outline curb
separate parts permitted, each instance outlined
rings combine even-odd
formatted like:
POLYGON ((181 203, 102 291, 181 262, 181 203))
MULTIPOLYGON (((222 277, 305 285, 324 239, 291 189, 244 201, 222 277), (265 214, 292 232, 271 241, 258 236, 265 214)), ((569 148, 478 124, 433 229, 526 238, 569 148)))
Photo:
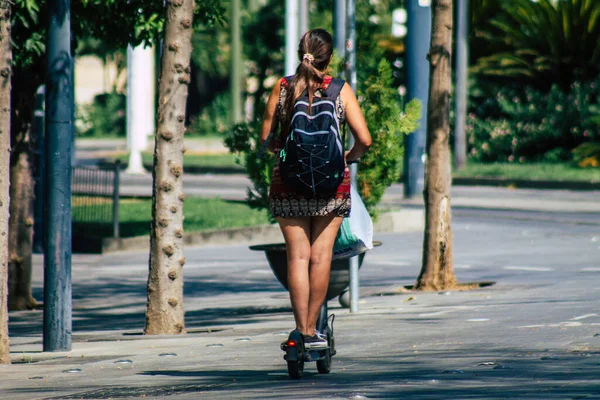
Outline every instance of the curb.
POLYGON ((457 186, 469 186, 512 187, 527 189, 571 190, 588 191, 600 191, 600 182, 594 181, 562 181, 540 180, 513 179, 501 178, 457 177, 452 179, 452 185, 457 186))
MULTIPOLYGON (((239 245, 251 245, 283 242, 283 238, 278 225, 274 224, 242 228, 235 228, 220 230, 212 230, 200 232, 190 232, 184 236, 184 246, 205 247, 239 245)), ((423 230, 425 217, 424 210, 410 209, 405 209, 398 211, 382 213, 374 224, 374 233, 380 233, 409 232, 423 230)), ((137 237, 115 239, 111 238, 106 238, 102 240, 101 254, 125 251, 149 251, 149 236, 139 236, 137 237)))

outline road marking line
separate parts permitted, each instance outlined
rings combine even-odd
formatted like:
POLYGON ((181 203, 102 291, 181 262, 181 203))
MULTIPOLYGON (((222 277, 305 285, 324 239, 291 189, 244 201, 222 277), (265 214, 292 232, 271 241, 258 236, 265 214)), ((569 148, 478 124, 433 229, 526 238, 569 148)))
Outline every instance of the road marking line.
POLYGON ((572 327, 593 326, 600 326, 600 323, 592 323, 572 322, 560 322, 562 323, 554 324, 530 325, 524 326, 520 326, 517 328, 534 328, 555 327, 572 327))
POLYGON ((392 261, 370 258, 368 262, 380 265, 393 266, 411 266, 411 263, 403 261, 392 261))
POLYGON ((239 261, 216 261, 211 260, 207 261, 200 261, 195 264, 203 268, 226 267, 259 267, 265 264, 266 260, 248 261, 241 260, 239 261))
POLYGON ((600 267, 584 267, 586 268, 582 268, 581 271, 588 272, 600 272, 600 267))
POLYGON ((547 326, 542 324, 543 325, 534 325, 520 326, 517 328, 541 328, 547 326))
POLYGON ((455 265, 454 268, 457 269, 470 269, 473 267, 470 265, 455 265))
POLYGON ((256 274, 267 274, 269 275, 273 272, 270 270, 263 269, 259 270, 250 270, 249 273, 256 274))
POLYGON ((585 319, 591 317, 598 316, 597 314, 593 313, 594 314, 589 314, 578 316, 570 319, 573 320, 578 320, 585 319))
POLYGON ((554 327, 577 327, 585 325, 581 322, 562 322, 558 324, 550 324, 547 326, 554 327))
POLYGON ((445 311, 441 311, 426 313, 422 313, 418 315, 421 317, 429 317, 433 316, 442 315, 451 312, 456 311, 457 310, 443 310, 445 311))
POLYGON ((539 271, 537 272, 552 271, 553 269, 554 268, 544 267, 537 267, 517 266, 507 266, 503 269, 510 270, 530 271, 539 271))

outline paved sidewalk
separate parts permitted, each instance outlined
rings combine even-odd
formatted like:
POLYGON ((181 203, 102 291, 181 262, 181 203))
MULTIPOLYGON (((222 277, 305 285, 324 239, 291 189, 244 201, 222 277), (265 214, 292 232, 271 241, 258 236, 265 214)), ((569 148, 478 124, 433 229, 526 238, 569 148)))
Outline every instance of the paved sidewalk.
MULTIPOLYGON (((459 282, 496 282, 492 286, 470 291, 419 293, 406 291, 405 286, 413 284, 420 269, 423 232, 407 232, 377 235, 384 245, 369 252, 362 267, 360 312, 352 314, 331 301, 338 352, 329 375, 318 375, 314 363, 307 363, 305 377, 299 381, 289 381, 279 345, 293 325, 288 296, 271 272, 263 253, 250 251, 246 244, 186 249, 185 298, 187 336, 143 336, 148 252, 127 252, 104 255, 73 255, 73 351, 61 353, 42 353, 42 310, 10 313, 12 365, 0 365, 0 399, 282 399, 496 399, 515 398, 538 399, 600 399, 600 297, 597 290, 600 279, 600 211, 597 192, 548 191, 458 187, 453 189, 454 268, 459 282)), ((217 193, 229 187, 231 197, 239 197, 246 182, 242 176, 228 176, 227 182, 207 175, 188 179, 186 192, 217 193)), ((422 200, 403 200, 401 185, 394 185, 387 191, 383 202, 391 207, 422 208, 422 200)), ((42 256, 34 256, 34 296, 42 299, 42 256)))
MULTIPOLYGON (((600 236, 597 225, 548 221, 523 221, 479 215, 457 215, 453 223, 455 267, 459 281, 495 281, 496 285, 472 291, 431 293, 408 293, 402 288, 413 283, 420 265, 422 233, 414 232, 378 235, 385 245, 370 252, 361 271, 361 311, 354 315, 330 302, 335 317, 335 332, 338 348, 330 375, 317 375, 314 364, 306 364, 306 376, 300 381, 289 381, 279 345, 293 324, 288 296, 271 273, 262 253, 249 251, 245 245, 186 250, 185 283, 187 336, 143 336, 147 252, 73 256, 74 345, 70 353, 41 353, 41 311, 11 313, 12 366, 0 366, 0 399, 132 399, 140 397, 158 399, 376 399, 434 399, 457 398, 482 399, 526 398, 531 399, 600 399, 600 298, 597 291, 600 274, 600 236)), ((34 287, 36 298, 41 296, 41 257, 35 256, 34 287)))

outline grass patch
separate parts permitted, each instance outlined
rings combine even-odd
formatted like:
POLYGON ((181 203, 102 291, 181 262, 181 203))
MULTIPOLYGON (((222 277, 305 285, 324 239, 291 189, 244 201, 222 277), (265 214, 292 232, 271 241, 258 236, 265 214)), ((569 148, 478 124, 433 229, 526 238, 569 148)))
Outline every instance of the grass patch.
MULTIPOLYGON (((222 154, 184 154, 184 167, 199 168, 216 168, 214 169, 230 168, 242 170, 242 168, 235 163, 235 155, 226 153, 222 154)), ((144 165, 152 166, 153 162, 153 155, 150 153, 144 153, 142 157, 144 165)))
POLYGON ((528 163, 520 164, 498 163, 485 164, 479 163, 467 163, 466 167, 462 170, 453 172, 453 177, 476 177, 501 178, 519 180, 539 180, 562 181, 585 181, 587 182, 600 181, 600 168, 581 168, 570 163, 543 163, 528 163))
MULTIPOLYGON (((216 172, 229 173, 244 173, 244 169, 235 163, 236 155, 227 153, 217 154, 200 154, 186 153, 184 156, 184 169, 189 172, 196 173, 216 172)), ((143 153, 142 156, 143 163, 146 168, 150 170, 153 165, 153 153, 143 153)), ((108 162, 112 162, 119 160, 122 164, 127 165, 129 156, 127 153, 123 153, 110 158, 108 162)))
MULTIPOLYGON (((193 198, 187 198, 184 204, 184 230, 187 232, 202 231, 214 229, 236 228, 261 225, 269 223, 266 209, 261 211, 252 209, 243 203, 227 201, 219 199, 193 198)), ((122 199, 120 203, 120 237, 129 237, 149 235, 150 230, 152 199, 122 199)), ((108 237, 112 236, 112 224, 99 221, 95 222, 74 222, 74 232, 94 232, 95 236, 103 236, 108 237)), ((73 206, 74 216, 77 212, 77 208, 82 206, 73 206)))

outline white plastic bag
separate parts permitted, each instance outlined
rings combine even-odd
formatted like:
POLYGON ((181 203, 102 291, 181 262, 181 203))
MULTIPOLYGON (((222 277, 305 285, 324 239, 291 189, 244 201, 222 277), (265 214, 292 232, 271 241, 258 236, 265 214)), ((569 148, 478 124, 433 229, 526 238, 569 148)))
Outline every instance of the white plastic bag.
POLYGON ((351 211, 350 216, 343 221, 335 241, 333 251, 333 259, 346 258, 355 256, 373 248, 373 226, 371 218, 361 198, 356 189, 352 185, 351 190, 351 211))

